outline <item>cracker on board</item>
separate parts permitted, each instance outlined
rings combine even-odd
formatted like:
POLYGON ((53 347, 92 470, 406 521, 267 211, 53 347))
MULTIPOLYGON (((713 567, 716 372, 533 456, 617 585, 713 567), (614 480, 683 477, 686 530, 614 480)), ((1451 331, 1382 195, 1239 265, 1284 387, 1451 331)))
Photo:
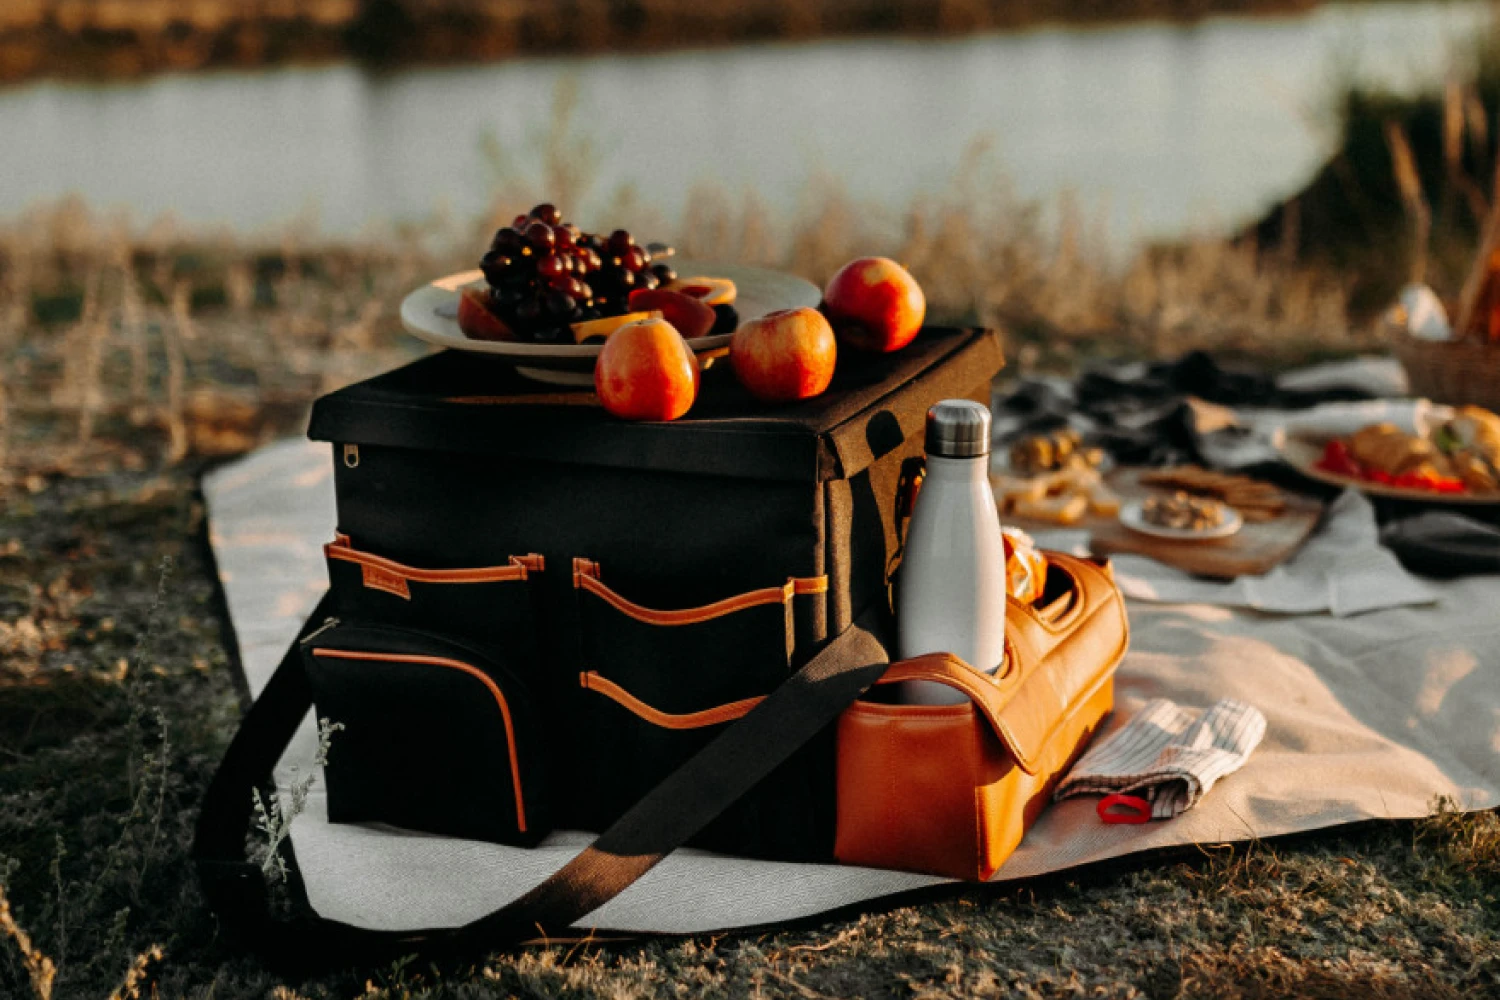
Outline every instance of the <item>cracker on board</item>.
POLYGON ((1017 516, 1063 525, 1075 524, 1087 513, 1089 501, 1083 493, 1063 493, 1055 496, 1047 496, 1039 500, 1025 499, 1017 501, 1013 507, 1013 511, 1017 516))
POLYGON ((1142 474, 1138 480, 1141 484, 1219 499, 1238 510, 1247 522, 1259 523, 1272 520, 1285 512, 1287 505, 1286 495, 1275 485, 1245 476, 1220 472, 1193 465, 1186 465, 1156 470, 1142 474))

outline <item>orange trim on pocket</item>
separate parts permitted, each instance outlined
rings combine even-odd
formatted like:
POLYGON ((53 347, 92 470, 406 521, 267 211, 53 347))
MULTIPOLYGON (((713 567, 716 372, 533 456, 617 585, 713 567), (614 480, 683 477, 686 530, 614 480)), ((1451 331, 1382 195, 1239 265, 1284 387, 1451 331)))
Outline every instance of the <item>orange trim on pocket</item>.
POLYGON ((669 626, 698 623, 751 607, 769 604, 784 604, 791 595, 792 586, 790 582, 784 587, 756 590, 700 607, 675 610, 660 610, 648 608, 634 603, 616 593, 593 576, 575 574, 575 586, 594 594, 628 616, 650 624, 669 626))
POLYGON ((823 593, 827 591, 827 577, 807 578, 790 578, 782 587, 770 587, 748 592, 695 608, 664 610, 648 608, 630 601, 609 588, 598 579, 598 564, 575 558, 574 587, 592 593, 626 615, 646 623, 667 626, 694 624, 756 606, 788 603, 795 595, 823 593), (588 564, 586 569, 580 569, 580 563, 588 564))
POLYGON ((410 601, 409 582, 451 584, 486 583, 528 579, 528 573, 544 569, 544 558, 539 555, 511 556, 506 566, 432 570, 411 567, 390 559, 352 548, 346 535, 338 535, 335 541, 324 546, 327 557, 359 565, 363 572, 363 583, 367 588, 381 590, 410 601))
POLYGON ((581 557, 573 557, 572 564, 573 583, 576 590, 581 586, 580 581, 582 577, 591 577, 597 579, 599 574, 599 566, 597 562, 581 557))
POLYGON ((662 728, 677 730, 696 729, 736 720, 743 717, 764 700, 764 696, 751 697, 694 713, 672 714, 662 712, 641 701, 618 685, 595 672, 580 673, 580 687, 603 695, 643 720, 662 728))
POLYGON ((414 654, 376 653, 317 647, 312 650, 313 655, 346 660, 370 661, 437 666, 459 670, 481 681, 493 696, 501 712, 505 730, 517 820, 518 830, 523 833, 527 830, 523 795, 518 763, 514 728, 507 700, 495 681, 482 671, 464 662, 441 657, 414 654))
POLYGON ((541 554, 531 553, 521 556, 510 556, 510 563, 520 565, 530 572, 543 572, 545 568, 545 559, 541 554))

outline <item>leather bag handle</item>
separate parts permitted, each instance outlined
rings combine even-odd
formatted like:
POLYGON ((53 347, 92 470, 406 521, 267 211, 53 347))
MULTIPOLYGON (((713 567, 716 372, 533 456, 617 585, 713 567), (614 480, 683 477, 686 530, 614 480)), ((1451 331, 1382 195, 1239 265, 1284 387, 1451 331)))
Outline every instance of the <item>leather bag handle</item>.
POLYGON ((1047 551, 1050 578, 1055 572, 1069 581, 1068 590, 1040 610, 1010 599, 1006 617, 1007 666, 995 677, 977 671, 950 653, 930 654, 893 664, 878 683, 885 684, 909 680, 930 681, 957 690, 969 699, 969 706, 902 706, 902 712, 952 713, 973 710, 985 719, 997 737, 1007 745, 1018 767, 1030 775, 1038 772, 1050 735, 1076 704, 1080 703, 1109 680, 1128 646, 1129 628, 1122 601, 1109 566, 1047 551))

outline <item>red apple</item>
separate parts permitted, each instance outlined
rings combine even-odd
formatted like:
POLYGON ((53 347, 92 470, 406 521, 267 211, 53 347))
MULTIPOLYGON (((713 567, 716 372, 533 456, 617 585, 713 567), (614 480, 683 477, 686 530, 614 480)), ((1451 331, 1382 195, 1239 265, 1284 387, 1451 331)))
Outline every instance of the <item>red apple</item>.
POLYGON ((716 321, 716 314, 713 308, 697 298, 674 291, 663 289, 637 289, 629 294, 629 308, 633 310, 657 311, 678 330, 683 337, 689 340, 709 334, 716 321))
POLYGON ((470 339, 493 341, 508 341, 516 339, 514 333, 488 306, 488 296, 485 290, 471 287, 462 289, 457 316, 457 321, 461 331, 470 339))
POLYGON ((625 324, 608 337, 597 359, 594 378, 596 391, 605 409, 616 416, 630 420, 670 421, 684 415, 693 405, 699 386, 700 372, 696 356, 676 329, 663 319, 647 319, 625 324))
POLYGON ((822 314, 810 307, 773 312, 744 324, 733 335, 730 345, 730 362, 739 380, 757 398, 767 401, 789 401, 814 397, 826 390, 834 374, 837 346, 833 330, 822 314))
POLYGON ((919 332, 925 316, 925 297, 919 285, 901 265, 886 258, 857 258, 840 269, 829 282, 824 293, 824 310, 841 340, 855 347, 870 351, 891 352, 899 350, 911 342, 919 332))

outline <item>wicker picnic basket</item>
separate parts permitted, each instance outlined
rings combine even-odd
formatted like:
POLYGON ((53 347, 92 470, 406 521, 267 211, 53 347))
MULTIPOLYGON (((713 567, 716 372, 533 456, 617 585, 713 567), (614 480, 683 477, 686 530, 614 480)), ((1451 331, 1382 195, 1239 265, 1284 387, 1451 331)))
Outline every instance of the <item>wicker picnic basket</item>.
POLYGON ((1403 333, 1395 338, 1394 352, 1408 374, 1412 394, 1445 404, 1478 406, 1500 412, 1500 344, 1492 344, 1475 336, 1447 342, 1421 341, 1403 333))
POLYGON ((1394 352, 1408 374, 1412 393, 1440 403, 1477 406, 1500 411, 1500 250, 1495 249, 1500 230, 1499 218, 1480 253, 1458 302, 1450 304, 1449 314, 1456 317, 1457 339, 1444 342, 1415 339, 1403 329, 1393 330, 1394 352))

